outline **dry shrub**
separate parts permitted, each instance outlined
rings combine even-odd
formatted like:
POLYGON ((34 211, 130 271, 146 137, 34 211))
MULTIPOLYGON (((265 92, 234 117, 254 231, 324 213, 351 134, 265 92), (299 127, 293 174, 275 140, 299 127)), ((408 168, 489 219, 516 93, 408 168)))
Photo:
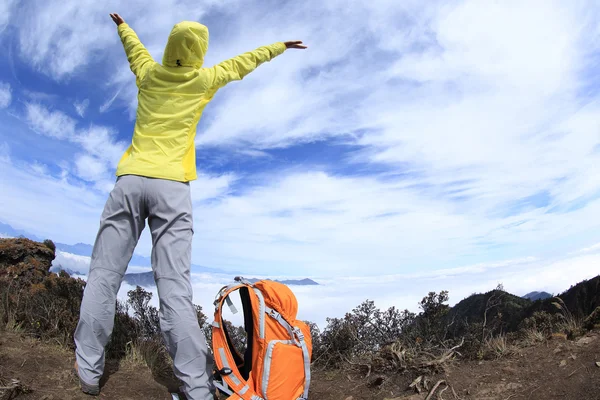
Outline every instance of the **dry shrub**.
POLYGON ((580 336, 584 333, 583 324, 581 320, 573 315, 564 302, 560 297, 555 297, 555 300, 552 304, 557 308, 559 312, 558 314, 560 321, 557 326, 559 330, 565 333, 570 338, 580 336))
POLYGON ((30 286, 12 285, 3 286, 0 290, 0 296, 3 300, 2 312, 0 315, 3 319, 4 325, 12 329, 18 328, 37 337, 44 339, 55 339, 64 345, 70 344, 78 321, 81 299, 85 282, 80 279, 74 279, 64 272, 59 275, 51 274, 45 277, 38 283, 31 284, 30 286))
POLYGON ((499 335, 491 338, 489 338, 485 341, 483 349, 484 351, 484 357, 493 359, 497 359, 512 355, 516 353, 516 347, 511 343, 506 335, 499 335))

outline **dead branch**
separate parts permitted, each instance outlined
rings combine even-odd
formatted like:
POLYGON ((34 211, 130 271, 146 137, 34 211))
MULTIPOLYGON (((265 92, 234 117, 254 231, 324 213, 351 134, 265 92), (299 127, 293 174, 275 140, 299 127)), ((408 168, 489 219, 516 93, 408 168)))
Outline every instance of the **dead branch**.
POLYGON ((456 346, 455 346, 448 350, 438 359, 421 363, 420 366, 421 368, 430 367, 434 367, 442 364, 449 360, 454 354, 456 349, 460 348, 464 343, 465 340, 463 336, 460 344, 456 346))
POLYGON ((20 387, 21 385, 20 381, 16 379, 12 379, 10 385, 8 386, 0 387, 0 390, 14 390, 20 387))
POLYGON ((537 386, 536 388, 532 390, 529 394, 528 399, 530 399, 533 393, 538 390, 541 386, 537 386))
POLYGON ((581 367, 575 370, 570 374, 568 376, 569 378, 574 375, 579 371, 584 368, 586 367, 584 366, 581 367))
POLYGON ((456 392, 454 388, 452 387, 454 386, 449 385, 453 394, 454 398, 457 400, 459 400, 459 397, 456 392))
POLYGON ((441 380, 437 382, 429 393, 425 400, 430 400, 432 399, 435 392, 440 385, 446 383, 445 380, 441 380))
POLYGON ((422 380, 423 380, 423 376, 421 375, 412 382, 409 386, 409 388, 416 389, 414 390, 418 393, 421 393, 421 389, 420 385, 422 380))
POLYGON ((444 390, 445 392, 448 388, 447 384, 446 387, 439 392, 437 396, 439 398, 437 399, 442 399, 442 395, 444 392, 444 390))

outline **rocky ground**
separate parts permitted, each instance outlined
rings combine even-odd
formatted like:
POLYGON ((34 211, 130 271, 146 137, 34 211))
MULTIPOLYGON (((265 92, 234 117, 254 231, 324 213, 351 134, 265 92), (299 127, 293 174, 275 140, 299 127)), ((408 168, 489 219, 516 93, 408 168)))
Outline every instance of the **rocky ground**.
MULTIPOLYGON (((526 399, 600 400, 600 332, 591 332, 585 336, 574 341, 557 338, 533 347, 522 349, 513 349, 513 353, 496 360, 455 362, 450 363, 445 374, 427 377, 429 391, 422 385, 420 394, 408 388, 415 376, 403 375, 373 375, 368 377, 345 371, 326 372, 315 370, 310 399, 319 400, 334 400, 399 399, 424 400, 436 383, 443 380, 431 399, 497 400, 526 399)), ((60 400, 90 399, 79 391, 78 384, 71 371, 74 359, 73 354, 62 346, 30 338, 18 332, 6 331, 0 333, 0 387, 10 387, 19 382, 16 390, 0 390, 0 399, 5 400, 60 400)), ((172 398, 165 386, 155 380, 147 366, 125 359, 118 363, 111 364, 104 380, 100 398, 124 400, 132 399, 167 400, 172 398)))

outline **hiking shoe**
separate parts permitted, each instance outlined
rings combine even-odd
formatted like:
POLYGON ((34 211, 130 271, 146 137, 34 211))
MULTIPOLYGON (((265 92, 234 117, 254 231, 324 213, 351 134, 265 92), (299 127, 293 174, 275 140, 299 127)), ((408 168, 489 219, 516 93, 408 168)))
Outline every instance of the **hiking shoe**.
POLYGON ((79 375, 77 361, 75 361, 73 369, 74 374, 76 375, 79 381, 81 390, 84 393, 90 395, 95 396, 99 395, 100 391, 100 389, 99 385, 91 385, 83 381, 79 375))

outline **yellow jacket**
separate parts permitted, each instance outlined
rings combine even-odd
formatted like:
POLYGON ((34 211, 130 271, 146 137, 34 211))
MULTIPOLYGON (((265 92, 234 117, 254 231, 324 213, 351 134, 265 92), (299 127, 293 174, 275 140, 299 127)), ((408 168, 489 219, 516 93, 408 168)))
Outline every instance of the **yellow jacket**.
POLYGON ((286 49, 285 44, 280 42, 269 46, 265 46, 223 62, 210 68, 202 68, 204 56, 207 52, 209 35, 207 27, 199 23, 186 21, 175 25, 170 34, 164 53, 162 65, 154 61, 133 30, 125 23, 118 25, 118 31, 138 87, 138 103, 135 126, 131 144, 119 162, 116 172, 117 176, 130 174, 185 182, 196 179, 195 135, 197 125, 204 109, 218 89, 235 80, 241 80, 261 64, 283 53, 286 49))

